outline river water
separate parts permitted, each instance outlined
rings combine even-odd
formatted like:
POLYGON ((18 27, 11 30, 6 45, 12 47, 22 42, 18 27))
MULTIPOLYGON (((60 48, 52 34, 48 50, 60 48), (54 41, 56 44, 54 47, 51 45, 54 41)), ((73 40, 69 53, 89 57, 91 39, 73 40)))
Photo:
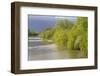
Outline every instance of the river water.
POLYGON ((63 59, 71 59, 75 58, 73 59, 80 58, 82 57, 78 54, 79 52, 79 50, 75 50, 75 52, 71 53, 69 51, 65 50, 58 50, 55 44, 49 44, 45 43, 40 39, 42 38, 36 37, 30 37, 28 41, 28 60, 48 60, 63 59))

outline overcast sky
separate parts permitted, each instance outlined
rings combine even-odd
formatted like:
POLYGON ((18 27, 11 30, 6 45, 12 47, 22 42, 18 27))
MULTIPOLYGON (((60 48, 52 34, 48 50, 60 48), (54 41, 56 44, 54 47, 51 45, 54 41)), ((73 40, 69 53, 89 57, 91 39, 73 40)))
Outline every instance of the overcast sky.
POLYGON ((40 15, 40 16, 33 15, 29 15, 28 18, 28 27, 30 30, 31 31, 40 32, 47 28, 53 27, 55 24, 57 19, 60 18, 64 19, 65 18, 69 20, 74 21, 76 20, 76 17, 74 16, 68 16, 64 17, 60 16, 44 16, 40 15))

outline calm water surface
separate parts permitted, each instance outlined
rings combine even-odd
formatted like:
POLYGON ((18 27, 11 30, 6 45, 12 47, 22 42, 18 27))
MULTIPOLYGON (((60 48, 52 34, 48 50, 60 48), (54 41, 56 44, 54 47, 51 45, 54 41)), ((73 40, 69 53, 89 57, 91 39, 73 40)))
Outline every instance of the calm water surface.
POLYGON ((28 41, 28 60, 48 60, 63 59, 71 59, 75 58, 73 59, 78 58, 82 58, 80 54, 80 51, 79 50, 75 50, 72 52, 67 51, 69 50, 58 50, 55 44, 49 44, 45 43, 38 37, 30 37, 28 41))

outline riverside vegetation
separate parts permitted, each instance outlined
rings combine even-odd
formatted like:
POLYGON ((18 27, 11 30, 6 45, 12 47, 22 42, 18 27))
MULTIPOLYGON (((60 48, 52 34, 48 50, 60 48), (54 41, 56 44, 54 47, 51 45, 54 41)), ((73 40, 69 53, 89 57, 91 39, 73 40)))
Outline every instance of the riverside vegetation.
POLYGON ((87 57, 88 53, 88 18, 86 17, 77 17, 76 21, 74 22, 71 21, 67 19, 57 19, 55 24, 53 28, 48 28, 39 33, 31 32, 29 30, 29 36, 33 36, 31 35, 37 36, 37 35, 45 41, 51 40, 53 44, 54 43, 57 47, 57 48, 61 50, 61 51, 66 50, 64 51, 69 51, 69 54, 70 52, 73 56, 74 55, 77 53, 77 51, 81 51, 79 52, 81 53, 83 57, 87 57), (75 50, 76 52, 75 54, 74 54, 75 50))

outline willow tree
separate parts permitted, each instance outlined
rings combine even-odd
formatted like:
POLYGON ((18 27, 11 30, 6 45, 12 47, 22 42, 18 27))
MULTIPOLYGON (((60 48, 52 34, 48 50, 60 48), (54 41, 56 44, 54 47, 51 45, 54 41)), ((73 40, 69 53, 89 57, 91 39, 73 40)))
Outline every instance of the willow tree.
POLYGON ((71 50, 81 50, 82 52, 83 55, 84 53, 84 56, 87 56, 87 52, 88 48, 87 50, 88 42, 88 22, 87 17, 77 17, 77 19, 76 23, 73 27, 68 33, 67 31, 68 40, 67 44, 67 48, 71 50))
POLYGON ((86 17, 84 17, 80 18, 77 20, 81 22, 76 24, 79 24, 79 27, 81 32, 81 36, 80 45, 80 49, 85 56, 87 56, 88 52, 88 18, 86 17))
POLYGON ((59 19, 56 21, 55 28, 54 26, 55 31, 53 36, 53 40, 56 45, 57 45, 59 49, 66 49, 67 41, 68 40, 67 37, 67 33, 66 33, 71 27, 73 25, 72 22, 71 22, 66 19, 59 19))
POLYGON ((38 35, 44 40, 52 40, 53 35, 54 31, 52 28, 47 28, 38 35))

